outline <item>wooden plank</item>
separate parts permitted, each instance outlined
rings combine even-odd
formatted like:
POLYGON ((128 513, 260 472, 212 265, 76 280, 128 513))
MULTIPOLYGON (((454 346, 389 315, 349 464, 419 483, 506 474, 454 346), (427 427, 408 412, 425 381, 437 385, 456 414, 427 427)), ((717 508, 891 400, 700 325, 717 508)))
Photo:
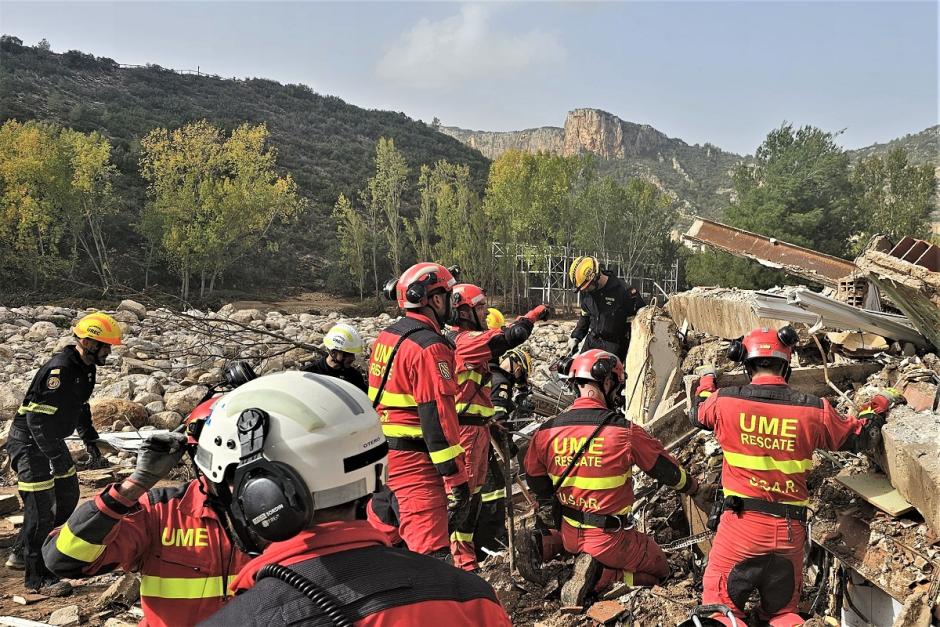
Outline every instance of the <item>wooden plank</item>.
POLYGON ((867 472, 859 474, 834 477, 837 481, 857 494, 870 504, 893 517, 897 517, 914 509, 913 505, 906 500, 891 484, 887 476, 881 473, 867 472))

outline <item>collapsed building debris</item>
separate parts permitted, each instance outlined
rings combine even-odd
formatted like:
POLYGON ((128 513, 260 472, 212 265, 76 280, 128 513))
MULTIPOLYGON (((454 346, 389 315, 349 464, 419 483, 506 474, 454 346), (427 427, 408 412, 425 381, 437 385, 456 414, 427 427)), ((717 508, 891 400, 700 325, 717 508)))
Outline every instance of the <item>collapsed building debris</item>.
POLYGON ((843 278, 855 273, 858 269, 852 262, 781 241, 771 237, 767 237, 732 227, 702 218, 697 218, 689 229, 682 237, 686 240, 702 244, 733 255, 753 260, 765 266, 781 270, 807 281, 836 289, 843 278))
POLYGON ((631 329, 631 343, 626 358, 625 369, 634 380, 627 383, 627 390, 635 390, 629 397, 626 413, 629 418, 639 424, 646 424, 655 416, 660 403, 678 387, 679 381, 676 374, 680 365, 676 324, 658 307, 650 306, 642 309, 634 318, 631 329))
POLYGON ((775 318, 758 315, 755 311, 757 304, 756 293, 751 291, 714 287, 697 287, 688 291, 672 295, 664 308, 676 323, 681 324, 687 321, 690 329, 719 338, 731 339, 740 337, 759 326, 780 327, 789 321, 785 318, 775 318))

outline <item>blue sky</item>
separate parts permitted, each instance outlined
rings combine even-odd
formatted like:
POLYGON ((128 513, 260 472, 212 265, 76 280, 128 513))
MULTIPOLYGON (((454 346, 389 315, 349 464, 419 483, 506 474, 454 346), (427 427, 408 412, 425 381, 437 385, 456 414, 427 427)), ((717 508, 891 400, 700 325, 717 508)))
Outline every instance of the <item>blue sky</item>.
POLYGON ((284 82, 303 83, 362 107, 397 110, 426 121, 438 116, 444 124, 484 130, 511 130, 544 125, 561 126, 569 108, 599 107, 630 121, 647 124, 690 143, 708 142, 739 153, 752 153, 769 130, 785 120, 845 132, 840 141, 848 149, 888 140, 938 123, 938 6, 936 2, 636 2, 571 3, 225 2, 20 2, 0 1, 0 30, 32 44, 45 36, 55 52, 78 49, 125 63, 153 63, 177 69, 200 69, 226 76, 270 78, 284 82))

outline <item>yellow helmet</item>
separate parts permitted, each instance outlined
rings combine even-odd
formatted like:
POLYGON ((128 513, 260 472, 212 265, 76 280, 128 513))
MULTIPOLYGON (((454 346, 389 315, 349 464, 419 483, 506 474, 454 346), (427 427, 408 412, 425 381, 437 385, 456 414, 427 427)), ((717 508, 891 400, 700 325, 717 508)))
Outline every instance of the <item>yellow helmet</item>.
POLYGON ((83 317, 76 323, 72 330, 75 335, 79 338, 86 338, 95 340, 112 346, 121 344, 122 333, 121 328, 117 321, 109 315, 102 312, 94 312, 83 317))
POLYGON ((486 321, 487 328, 491 330, 503 327, 505 324, 505 317, 497 308, 488 308, 487 312, 486 321))
POLYGON ((597 258, 590 256, 578 256, 572 263, 568 274, 573 290, 580 291, 594 280, 598 275, 600 271, 600 267, 597 258))
POLYGON ((505 357, 509 358, 510 362, 513 366, 518 365, 522 366, 527 375, 532 371, 532 358, 528 351, 520 348, 514 348, 509 350, 505 353, 505 357))

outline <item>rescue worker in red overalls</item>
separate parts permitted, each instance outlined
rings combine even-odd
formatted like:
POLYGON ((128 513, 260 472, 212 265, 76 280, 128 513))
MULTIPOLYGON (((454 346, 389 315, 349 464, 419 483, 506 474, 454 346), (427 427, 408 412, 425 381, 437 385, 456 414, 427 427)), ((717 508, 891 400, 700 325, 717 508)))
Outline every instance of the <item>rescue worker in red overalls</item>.
MULTIPOLYGON (((697 387, 690 418, 694 426, 713 431, 723 451, 722 485, 724 510, 712 545, 704 577, 703 604, 725 604, 742 624, 746 602, 754 589, 760 592, 759 617, 775 627, 790 627, 805 622, 796 612, 801 590, 803 549, 806 540, 807 478, 812 468, 814 449, 862 451, 871 450, 879 443, 887 409, 904 399, 895 390, 882 391, 854 417, 839 415, 826 400, 794 390, 788 386, 791 352, 798 338, 791 326, 779 330, 764 328, 754 330, 730 346, 728 356, 734 361, 743 362, 751 384, 717 389, 715 369, 706 368, 697 387)), ((730 618, 716 616, 712 619, 730 625, 730 618)))
POLYGON ((460 427, 460 444, 464 451, 465 470, 471 495, 470 512, 463 524, 452 530, 450 537, 455 566, 471 571, 478 570, 473 536, 481 506, 480 491, 486 479, 490 441, 488 425, 495 413, 491 392, 490 363, 507 351, 518 346, 527 340, 533 329, 536 321, 548 319, 549 311, 545 305, 539 305, 509 325, 494 329, 487 329, 487 309, 485 292, 474 284, 457 284, 453 290, 452 322, 456 328, 455 339, 456 378, 458 389, 456 408, 460 427))
MULTIPOLYGON (((187 433, 154 434, 142 442, 135 472, 121 483, 109 485, 92 499, 81 504, 62 527, 47 538, 42 550, 46 566, 59 577, 83 578, 112 571, 116 568, 141 573, 140 597, 144 616, 140 625, 147 627, 172 627, 193 625, 217 611, 231 597, 226 588, 250 557, 236 546, 226 529, 224 504, 219 497, 219 486, 203 477, 177 486, 154 488, 180 461, 188 446, 195 447, 203 425, 220 395, 205 400, 187 417, 187 433)), ((226 386, 231 389, 256 377, 246 362, 234 362, 225 369, 226 386)))
POLYGON ((202 626, 277 627, 292 625, 322 625, 371 627, 404 626, 508 627, 510 623, 491 586, 482 579, 428 556, 388 546, 385 536, 360 517, 363 504, 382 485, 387 469, 388 447, 375 412, 367 396, 347 381, 310 373, 284 372, 261 377, 237 389, 216 405, 201 437, 195 463, 212 479, 231 477, 233 497, 229 508, 231 518, 240 522, 247 542, 266 542, 262 553, 244 568, 232 585, 238 596, 202 626))
POLYGON ((396 282, 387 286, 386 295, 395 297, 405 315, 380 333, 373 346, 368 372, 369 394, 379 414, 383 433, 390 443, 388 484, 396 505, 397 529, 373 507, 369 507, 369 522, 385 533, 392 544, 402 539, 410 550, 450 561, 449 527, 454 529, 464 521, 469 513, 471 499, 460 445, 455 403, 457 392, 453 346, 441 333, 443 326, 450 317, 452 291, 456 281, 448 269, 436 263, 418 263, 406 270, 396 282))
POLYGON ((635 529, 631 512, 633 503, 632 468, 636 465, 661 484, 694 498, 699 495, 698 482, 681 468, 658 440, 614 410, 620 406, 625 378, 623 365, 614 354, 598 349, 591 349, 574 357, 570 363, 560 367, 577 385, 579 396, 567 410, 542 424, 534 434, 525 458, 526 481, 538 500, 536 532, 524 531, 517 534, 520 573, 529 580, 541 580, 540 563, 549 560, 562 551, 577 555, 572 576, 562 587, 561 600, 564 605, 583 606, 587 600, 618 581, 631 585, 656 585, 670 574, 666 557, 653 538, 635 529))

